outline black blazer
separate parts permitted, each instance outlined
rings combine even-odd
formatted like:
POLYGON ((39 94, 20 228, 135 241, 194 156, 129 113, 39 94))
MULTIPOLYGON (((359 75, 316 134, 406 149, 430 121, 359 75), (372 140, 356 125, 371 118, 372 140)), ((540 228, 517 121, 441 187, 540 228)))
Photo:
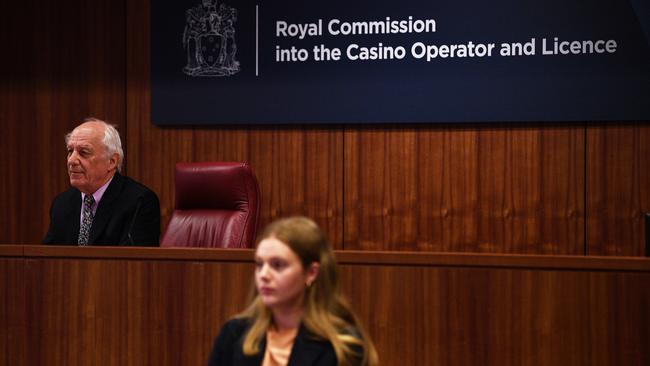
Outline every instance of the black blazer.
MULTIPOLYGON (((254 356, 245 356, 242 349, 243 339, 250 324, 248 319, 232 319, 226 323, 222 328, 214 343, 208 362, 208 366, 258 366, 262 364, 266 345, 266 339, 262 340, 259 353, 254 356)), ((288 366, 336 366, 337 362, 336 355, 330 342, 315 339, 301 324, 289 358, 288 366)))
MULTIPOLYGON (((140 245, 157 246, 159 242, 160 230, 160 209, 158 197, 155 193, 143 185, 131 179, 116 172, 100 201, 89 234, 89 245, 140 245)), ((60 194, 53 200, 50 211, 50 224, 48 232, 43 240, 43 244, 77 245, 80 226, 81 200, 81 192, 72 186, 71 188, 60 194)))

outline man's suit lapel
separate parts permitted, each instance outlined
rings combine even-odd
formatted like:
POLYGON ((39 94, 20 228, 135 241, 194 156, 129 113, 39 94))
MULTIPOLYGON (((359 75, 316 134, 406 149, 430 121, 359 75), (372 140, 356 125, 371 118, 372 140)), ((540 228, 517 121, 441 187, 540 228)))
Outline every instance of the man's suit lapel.
MULTIPOLYGON (((104 230, 112 215, 116 201, 122 188, 123 180, 120 174, 116 172, 100 201, 92 224, 89 236, 89 243, 95 243, 104 231, 104 230)), ((111 243, 116 245, 120 243, 111 243)))
POLYGON ((66 240, 67 243, 77 243, 79 234, 80 227, 81 213, 81 194, 78 190, 74 189, 69 201, 64 215, 66 222, 70 222, 72 224, 67 225, 66 240))
POLYGON ((323 352, 327 349, 328 343, 311 338, 303 325, 301 325, 297 336, 294 343, 288 364, 288 366, 292 366, 313 365, 315 360, 319 358, 323 352))

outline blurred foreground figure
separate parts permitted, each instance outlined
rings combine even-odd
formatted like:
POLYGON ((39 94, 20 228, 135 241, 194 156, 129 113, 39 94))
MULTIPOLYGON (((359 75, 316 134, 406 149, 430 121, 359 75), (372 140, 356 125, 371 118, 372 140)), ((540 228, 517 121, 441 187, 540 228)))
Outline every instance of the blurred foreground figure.
POLYGON ((254 278, 255 283, 248 308, 224 325, 215 341, 209 360, 209 366, 232 366, 236 365, 267 366, 283 365, 294 366, 377 366, 378 358, 374 346, 340 292, 336 265, 333 254, 323 234, 315 222, 305 217, 294 217, 276 221, 268 225, 258 240, 255 255, 256 268, 254 278))

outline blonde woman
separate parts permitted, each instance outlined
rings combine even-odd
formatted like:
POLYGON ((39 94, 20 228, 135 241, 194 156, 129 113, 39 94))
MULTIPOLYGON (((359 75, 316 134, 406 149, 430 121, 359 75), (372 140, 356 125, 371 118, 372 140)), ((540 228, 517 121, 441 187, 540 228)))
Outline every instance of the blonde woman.
POLYGON ((255 255, 255 286, 250 304, 246 310, 225 324, 216 339, 209 359, 209 366, 313 366, 375 366, 379 363, 376 350, 339 290, 336 264, 331 250, 321 230, 312 220, 302 217, 293 217, 272 222, 258 239, 255 255))

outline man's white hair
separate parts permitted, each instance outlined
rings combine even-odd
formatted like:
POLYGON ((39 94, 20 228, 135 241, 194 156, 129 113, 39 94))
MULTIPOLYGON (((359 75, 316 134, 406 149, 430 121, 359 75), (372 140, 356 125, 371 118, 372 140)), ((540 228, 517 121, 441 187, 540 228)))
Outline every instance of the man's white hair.
MULTIPOLYGON (((110 158, 114 154, 118 154, 119 158, 117 166, 117 171, 121 172, 124 156, 120 136, 117 130, 116 125, 109 124, 104 121, 94 117, 88 117, 83 120, 83 123, 88 122, 98 122, 104 125, 105 129, 104 134, 102 141, 105 147, 106 154, 106 158, 110 158)), ((67 145, 71 136, 72 132, 69 132, 65 137, 65 141, 66 145, 67 145)))

